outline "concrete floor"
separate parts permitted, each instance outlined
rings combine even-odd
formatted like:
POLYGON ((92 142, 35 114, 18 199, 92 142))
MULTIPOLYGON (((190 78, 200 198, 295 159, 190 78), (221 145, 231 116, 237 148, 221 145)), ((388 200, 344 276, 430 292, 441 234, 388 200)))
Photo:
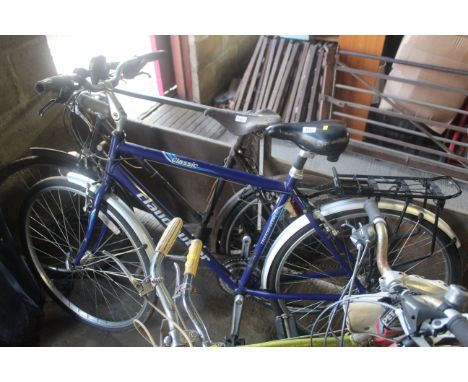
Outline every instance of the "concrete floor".
MULTIPOLYGON (((68 314, 54 302, 48 299, 44 309, 44 318, 40 338, 40 346, 56 346, 73 347, 90 346, 98 347, 115 346, 150 346, 139 334, 136 330, 119 333, 113 333, 101 331, 82 323, 68 314)), ((233 297, 220 288, 216 279, 209 270, 200 268, 196 279, 193 300, 207 326, 212 340, 221 342, 229 333, 233 297)), ((250 343, 260 342, 275 339, 273 311, 253 298, 247 298, 241 326, 240 336, 250 343)), ((161 321, 160 316, 155 312, 146 324, 154 338, 159 342, 159 332, 161 321)), ((172 291, 168 280, 167 285, 171 293, 172 291)))

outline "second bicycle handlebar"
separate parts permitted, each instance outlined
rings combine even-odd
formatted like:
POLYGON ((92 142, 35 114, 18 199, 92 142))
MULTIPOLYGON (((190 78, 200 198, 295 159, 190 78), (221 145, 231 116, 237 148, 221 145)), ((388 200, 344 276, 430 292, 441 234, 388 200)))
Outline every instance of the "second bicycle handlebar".
MULTIPOLYGON (((102 91, 112 87, 116 87, 122 77, 129 79, 134 78, 148 62, 154 61, 165 57, 165 51, 161 50, 134 57, 118 64, 113 75, 108 80, 93 84, 85 78, 90 76, 92 72, 81 69, 76 71, 78 72, 70 75, 58 75, 47 78, 37 82, 35 86, 36 92, 40 94, 50 91, 59 92, 64 89, 67 90, 77 90, 80 88, 94 92, 102 91)), ((116 65, 111 64, 110 69, 116 65)))

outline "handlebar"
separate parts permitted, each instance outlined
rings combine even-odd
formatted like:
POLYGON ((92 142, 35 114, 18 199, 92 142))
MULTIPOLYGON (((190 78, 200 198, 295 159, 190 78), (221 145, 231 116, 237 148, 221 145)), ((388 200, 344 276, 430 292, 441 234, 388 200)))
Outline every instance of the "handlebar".
MULTIPOLYGON (((462 315, 454 310, 455 314, 448 320, 447 327, 449 330, 455 337, 463 347, 468 347, 468 320, 462 315)), ((449 315, 452 312, 448 312, 449 315)))
POLYGON ((376 231, 377 235, 376 258, 377 264, 378 269, 382 276, 387 272, 392 271, 388 263, 388 235, 386 223, 381 214, 377 203, 375 199, 367 199, 364 204, 364 208, 369 217, 370 222, 372 222, 375 226, 376 231))
POLYGON ((464 313, 468 306, 468 292, 465 288, 455 285, 448 286, 444 283, 398 272, 392 270, 388 263, 388 235, 385 221, 382 216, 375 199, 369 199, 363 204, 370 221, 375 225, 377 236, 376 253, 377 265, 381 275, 380 284, 382 291, 388 291, 397 295, 402 305, 407 307, 408 313, 411 317, 404 325, 409 328, 407 334, 419 336, 420 325, 423 321, 435 319, 445 315, 449 319, 445 326, 452 333, 462 346, 468 346, 468 319, 459 312, 464 313), (413 293, 421 295, 421 299, 414 300, 413 293), (412 294, 403 294, 403 291, 408 291, 412 294))
POLYGON ((76 69, 74 74, 68 75, 59 75, 47 78, 37 82, 35 88, 37 93, 42 94, 49 91, 58 92, 64 89, 69 90, 77 90, 81 88, 94 92, 99 92, 118 85, 121 77, 128 79, 134 78, 148 62, 157 60, 165 56, 165 51, 159 51, 153 52, 134 57, 128 60, 118 63, 105 63, 103 56, 98 56, 93 59, 90 66, 90 70, 80 68, 76 69), (107 79, 108 73, 110 69, 115 69, 114 75, 107 79), (91 82, 86 78, 91 77, 91 82))

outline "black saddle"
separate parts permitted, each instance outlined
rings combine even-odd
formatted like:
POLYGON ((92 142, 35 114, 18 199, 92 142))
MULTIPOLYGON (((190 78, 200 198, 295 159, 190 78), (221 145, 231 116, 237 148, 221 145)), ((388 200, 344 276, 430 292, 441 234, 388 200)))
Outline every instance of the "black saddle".
POLYGON ((349 134, 344 122, 332 120, 326 120, 309 123, 280 123, 273 125, 266 129, 266 134, 274 138, 291 141, 301 148, 302 150, 321 155, 326 155, 328 160, 333 162, 337 161, 340 155, 347 147, 349 140, 349 134))
POLYGON ((259 132, 271 125, 281 122, 281 117, 272 111, 265 110, 254 113, 238 112, 227 109, 209 108, 203 113, 206 115, 214 119, 224 126, 228 131, 237 136, 243 136, 255 132, 259 132))

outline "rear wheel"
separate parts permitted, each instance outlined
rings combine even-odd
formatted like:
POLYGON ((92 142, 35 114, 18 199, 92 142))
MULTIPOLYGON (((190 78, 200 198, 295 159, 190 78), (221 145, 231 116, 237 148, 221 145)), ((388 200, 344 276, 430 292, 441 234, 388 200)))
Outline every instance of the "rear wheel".
POLYGON ((82 242, 87 226, 89 211, 85 189, 69 182, 64 178, 56 178, 41 181, 32 188, 26 197, 21 213, 23 230, 22 235, 25 254, 28 256, 31 266, 42 284, 50 294, 61 306, 84 322, 101 329, 110 330, 126 330, 132 328, 134 319, 145 321, 149 316, 151 309, 145 300, 141 298, 114 258, 118 258, 135 278, 141 280, 148 275, 149 261, 144 247, 133 230, 119 213, 103 200, 101 209, 89 248, 82 260, 80 266, 74 267, 72 263, 82 242))
MULTIPOLYGON (((425 213, 423 217, 406 213, 397 231, 401 210, 389 208, 380 210, 387 223, 389 235, 389 263, 392 269, 410 274, 416 274, 429 279, 442 280, 448 283, 457 283, 460 279, 460 257, 454 241, 439 229, 433 254, 429 257, 432 241, 432 233, 435 227, 425 213)), ((267 283, 269 290, 278 293, 296 293, 329 294, 339 297, 349 278, 343 275, 342 268, 337 260, 323 245, 310 225, 305 225, 284 241, 272 263, 268 274, 267 283)), ((332 302, 322 300, 308 301, 307 300, 280 300, 276 302, 281 312, 294 315, 300 331, 308 333, 321 311, 332 302)), ((347 248, 353 260, 357 253, 349 238, 351 230, 343 227, 343 223, 357 227, 359 223, 368 224, 368 218, 363 208, 350 207, 327 215, 327 219, 339 233, 338 236, 347 248)), ((377 291, 379 274, 375 262, 374 249, 371 249, 361 268, 358 278, 361 284, 370 292, 377 291)), ((328 324, 328 315, 324 315, 324 319, 316 325, 315 332, 325 330, 328 324)), ((342 260, 353 266, 350 260, 343 256, 342 260)), ((321 211, 327 210, 325 205, 321 211)))

